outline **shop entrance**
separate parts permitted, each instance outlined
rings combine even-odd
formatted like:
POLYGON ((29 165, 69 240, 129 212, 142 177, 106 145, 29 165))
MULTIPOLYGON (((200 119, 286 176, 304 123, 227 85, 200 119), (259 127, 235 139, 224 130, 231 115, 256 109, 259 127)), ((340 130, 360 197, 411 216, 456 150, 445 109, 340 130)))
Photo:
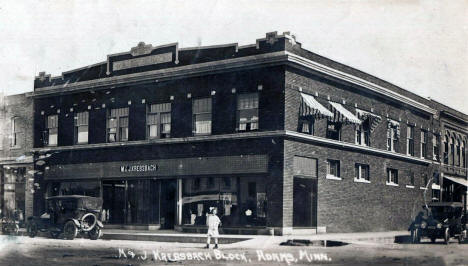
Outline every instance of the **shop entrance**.
POLYGON ((160 196, 161 204, 161 218, 160 220, 162 229, 172 229, 174 228, 176 212, 176 208, 177 186, 177 179, 167 179, 165 180, 161 180, 161 198, 160 196))
POLYGON ((160 202, 163 210, 169 205, 164 205, 160 201, 161 181, 149 179, 144 180, 115 180, 103 181, 103 207, 105 215, 104 222, 110 224, 145 225, 156 224, 160 224, 160 202))
POLYGON ((294 177, 293 205, 293 227, 317 227, 317 179, 294 177))

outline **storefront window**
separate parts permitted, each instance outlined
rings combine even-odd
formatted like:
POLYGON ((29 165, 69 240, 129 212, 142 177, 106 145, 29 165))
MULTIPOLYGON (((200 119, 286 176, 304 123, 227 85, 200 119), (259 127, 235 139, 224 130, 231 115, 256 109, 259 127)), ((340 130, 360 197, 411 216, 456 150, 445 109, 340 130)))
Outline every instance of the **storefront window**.
POLYGON ((183 203, 182 216, 182 225, 206 226, 206 214, 210 207, 217 207, 219 216, 224 226, 266 226, 266 209, 267 204, 266 191, 266 184, 263 178, 257 177, 201 177, 203 178, 184 179, 182 199, 183 203))

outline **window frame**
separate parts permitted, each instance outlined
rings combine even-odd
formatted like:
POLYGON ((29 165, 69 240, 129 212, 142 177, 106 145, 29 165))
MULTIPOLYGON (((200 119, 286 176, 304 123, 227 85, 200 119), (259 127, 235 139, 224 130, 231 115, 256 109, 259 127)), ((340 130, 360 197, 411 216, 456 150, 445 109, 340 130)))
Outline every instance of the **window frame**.
POLYGON ((367 183, 371 183, 370 178, 370 167, 368 164, 356 163, 355 164, 355 169, 354 182, 367 183), (367 178, 363 178, 363 174, 362 176, 363 171, 367 172, 367 178))
POLYGON ((243 93, 237 94, 236 101, 237 99, 236 106, 236 131, 241 132, 259 131, 259 98, 260 96, 258 92, 249 92, 247 93, 243 93), (253 107, 251 108, 242 108, 241 110, 241 102, 243 97, 248 99, 249 97, 247 96, 253 96, 254 100, 252 102, 253 107), (251 112, 256 114, 251 119, 247 119, 245 123, 241 123, 241 112, 244 111, 248 111, 246 110, 250 110, 251 112), (245 124, 245 129, 241 129, 241 124, 245 124), (253 127, 252 129, 252 125, 257 125, 253 127))
POLYGON ((170 138, 172 129, 172 105, 169 101, 165 103, 153 103, 147 105, 146 122, 146 139, 155 139, 170 138), (165 110, 161 111, 151 111, 153 106, 157 106, 167 105, 165 110), (162 117, 169 114, 169 123, 163 123, 162 122, 162 117), (156 125, 156 136, 151 136, 151 127, 156 125), (156 116, 156 124, 150 124, 150 116, 156 116), (168 132, 164 130, 167 124, 169 125, 169 130, 168 132))
POLYGON ((427 158, 428 154, 428 131, 424 130, 421 130, 421 134, 420 149, 420 157, 423 158, 427 158))
POLYGON ((341 131, 343 124, 342 122, 336 122, 328 120, 327 119, 326 137, 328 139, 334 140, 341 141, 341 131), (336 133, 335 132, 338 134, 338 138, 333 138, 331 137, 332 133, 336 133), (334 130, 330 130, 329 126, 331 125, 334 125, 335 129, 334 130), (338 129, 336 128, 337 126, 338 128, 338 129))
POLYGON ((46 131, 45 129, 46 137, 45 135, 43 140, 46 147, 47 146, 53 147, 58 146, 58 125, 59 127, 58 121, 59 117, 58 114, 52 114, 46 116, 46 122, 45 120, 46 126, 46 131), (54 127, 50 127, 49 122, 49 117, 55 117, 55 120, 57 125, 54 127), (51 136, 55 136, 55 143, 53 144, 51 144, 51 136), (51 134, 51 130, 54 129, 53 131, 57 131, 53 134, 51 134), (47 141, 46 139, 47 137, 47 141))
POLYGON ((398 127, 400 126, 398 122, 391 120, 387 120, 387 151, 395 152, 399 152, 398 151, 397 149, 399 144, 398 127))
POLYGON ((413 125, 409 125, 408 123, 407 128, 407 147, 406 152, 408 156, 415 156, 415 152, 414 145, 415 141, 414 140, 415 127, 413 125))
POLYGON ((84 111, 82 112, 77 112, 74 116, 74 144, 77 145, 88 144, 89 142, 89 113, 88 111, 84 111), (85 127, 87 128, 86 133, 87 131, 87 136, 86 141, 79 141, 79 136, 80 130, 79 132, 80 127, 85 127), (82 124, 78 125, 79 115, 85 113, 86 113, 86 124, 82 124))
POLYGON ((212 98, 210 97, 204 97, 200 98, 196 98, 192 99, 192 134, 195 136, 212 135, 213 123, 213 107, 212 98), (201 115, 209 115, 209 132, 197 132, 197 128, 196 124, 198 115, 199 116, 203 116, 201 115), (211 111, 201 112, 195 113, 195 102, 198 101, 204 100, 208 100, 209 98, 210 105, 209 110, 211 111))
POLYGON ((327 168, 326 179, 341 180, 342 180, 341 175, 341 169, 340 160, 328 159, 327 160, 327 168), (332 166, 336 167, 336 175, 331 173, 332 167, 332 166))
POLYGON ((20 147, 18 143, 19 137, 18 135, 21 133, 19 129, 18 130, 18 125, 19 117, 12 117, 11 120, 11 135, 10 146, 12 148, 18 148, 20 147))
POLYGON ((393 168, 388 168, 386 169, 387 175, 386 185, 395 186, 399 186, 398 174, 398 170, 393 168))
POLYGON ((130 108, 128 107, 122 107, 120 108, 111 108, 107 110, 106 137, 107 143, 124 142, 128 141, 129 133, 129 122, 130 108), (126 109, 126 115, 121 115, 119 114, 115 116, 112 116, 112 111, 115 110, 120 110, 122 109, 126 109), (116 120, 115 125, 117 127, 110 127, 111 119, 115 119, 116 120), (126 127, 121 126, 121 121, 125 119, 127 119, 126 127), (122 137, 123 129, 126 129, 126 137, 124 140, 122 137), (110 134, 115 134, 115 139, 114 141, 110 141, 110 134), (115 132, 110 132, 111 129, 115 129, 115 132))
POLYGON ((312 117, 299 116, 298 128, 298 132, 301 133, 311 135, 315 135, 315 119, 312 117), (307 123, 307 128, 308 132, 303 131, 305 123, 306 125, 307 123))
POLYGON ((371 146, 370 139, 370 133, 371 135, 369 121, 367 118, 361 125, 355 125, 355 144, 367 147, 369 147, 371 146))

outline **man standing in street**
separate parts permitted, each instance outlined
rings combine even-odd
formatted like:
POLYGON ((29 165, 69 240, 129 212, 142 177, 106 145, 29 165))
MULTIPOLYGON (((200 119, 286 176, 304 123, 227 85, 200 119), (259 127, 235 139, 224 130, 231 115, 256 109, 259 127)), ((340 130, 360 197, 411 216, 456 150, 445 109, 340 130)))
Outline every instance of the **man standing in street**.
POLYGON ((207 218, 208 231, 207 234, 207 243, 206 248, 210 248, 210 243, 211 237, 213 237, 215 241, 215 247, 213 248, 217 249, 218 247, 218 235, 219 237, 218 227, 220 226, 221 222, 219 218, 216 214, 217 214, 217 208, 213 207, 210 207, 210 213, 207 218))

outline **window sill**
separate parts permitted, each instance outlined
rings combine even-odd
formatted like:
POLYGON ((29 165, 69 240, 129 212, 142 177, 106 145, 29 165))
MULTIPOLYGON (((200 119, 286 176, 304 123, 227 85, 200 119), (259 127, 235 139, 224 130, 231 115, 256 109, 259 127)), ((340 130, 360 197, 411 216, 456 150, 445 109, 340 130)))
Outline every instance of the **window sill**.
POLYGON ((341 177, 337 177, 337 176, 327 174, 326 177, 326 179, 335 180, 342 180, 342 178, 341 177))
POLYGON ((354 182, 359 183, 367 183, 367 184, 371 183, 371 181, 364 179, 360 179, 354 178, 354 182))
POLYGON ((406 185, 406 188, 409 188, 414 189, 416 187, 411 185, 406 185))
POLYGON ((397 186, 395 187, 400 186, 398 184, 391 182, 386 182, 386 185, 391 186, 397 186))
POLYGON ((11 147, 8 149, 13 150, 21 149, 21 147, 19 146, 10 146, 11 147))
POLYGON ((423 187, 420 187, 421 190, 426 190, 428 188, 423 187))

